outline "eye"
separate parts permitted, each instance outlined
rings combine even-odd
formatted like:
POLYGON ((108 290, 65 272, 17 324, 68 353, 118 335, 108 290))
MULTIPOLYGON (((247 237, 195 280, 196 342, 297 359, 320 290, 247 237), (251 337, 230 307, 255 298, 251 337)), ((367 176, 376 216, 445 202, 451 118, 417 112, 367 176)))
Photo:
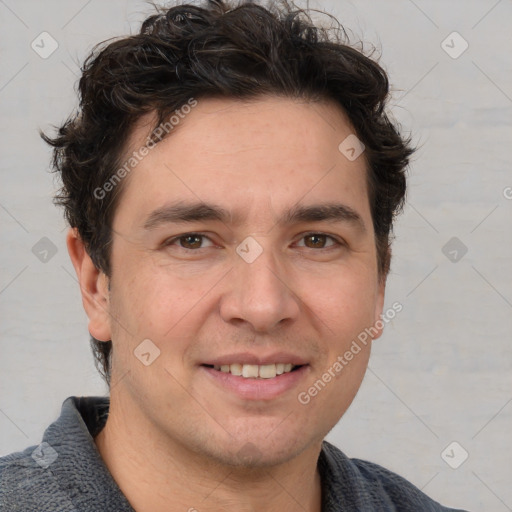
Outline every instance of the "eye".
POLYGON ((213 244, 209 238, 204 235, 200 233, 187 233, 171 239, 165 242, 166 246, 176 245, 176 241, 179 247, 184 249, 191 250, 206 248, 202 245, 204 241, 208 241, 210 245, 208 246, 212 246, 213 244))
POLYGON ((299 240, 306 241, 304 245, 298 244, 300 246, 316 249, 322 249, 335 246, 336 245, 343 245, 331 236, 321 233, 309 233, 305 235, 299 240), (329 240, 333 243, 326 245, 329 240))
MULTIPOLYGON (((205 235, 201 233, 186 233, 184 234, 170 239, 163 244, 166 246, 177 246, 180 248, 191 251, 214 246, 214 243, 205 235)), ((308 233, 301 238, 297 244, 298 246, 313 249, 326 249, 342 245, 344 245, 332 236, 322 233, 308 233)))

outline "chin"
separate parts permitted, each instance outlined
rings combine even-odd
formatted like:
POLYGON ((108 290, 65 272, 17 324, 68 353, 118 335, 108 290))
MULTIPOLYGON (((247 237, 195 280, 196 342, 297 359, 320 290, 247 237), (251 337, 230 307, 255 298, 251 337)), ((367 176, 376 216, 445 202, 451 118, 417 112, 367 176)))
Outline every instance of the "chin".
POLYGON ((279 439, 274 436, 270 436, 264 431, 260 431, 259 435, 257 434, 248 438, 244 436, 236 440, 232 438, 224 450, 220 449, 221 444, 203 447, 203 453, 212 459, 216 459, 218 463, 229 467, 233 467, 239 469, 266 469, 281 465, 293 459, 302 453, 311 443, 303 438, 293 438, 291 432, 286 433, 279 439))

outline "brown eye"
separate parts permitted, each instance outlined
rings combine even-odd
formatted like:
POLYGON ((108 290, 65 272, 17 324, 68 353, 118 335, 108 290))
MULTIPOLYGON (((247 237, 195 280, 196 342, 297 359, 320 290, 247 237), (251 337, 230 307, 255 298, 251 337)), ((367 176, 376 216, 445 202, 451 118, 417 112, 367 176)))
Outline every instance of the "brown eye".
POLYGON ((326 240, 326 236, 325 235, 311 234, 313 235, 308 235, 304 238, 310 243, 306 242, 306 246, 313 248, 323 248, 325 244, 326 240))
POLYGON ((201 235, 191 234, 189 235, 185 235, 181 237, 177 238, 180 242, 181 247, 188 249, 196 249, 201 248, 201 246, 203 238, 201 235))
POLYGON ((309 248, 318 249, 322 249, 336 245, 339 243, 335 241, 333 237, 320 233, 311 233, 302 237, 301 241, 303 240, 305 241, 304 246, 309 248), (331 243, 327 243, 330 239, 331 243))
POLYGON ((206 235, 199 233, 186 233, 168 240, 163 244, 168 247, 173 246, 187 250, 193 250, 202 249, 210 247, 214 245, 210 239, 206 235))

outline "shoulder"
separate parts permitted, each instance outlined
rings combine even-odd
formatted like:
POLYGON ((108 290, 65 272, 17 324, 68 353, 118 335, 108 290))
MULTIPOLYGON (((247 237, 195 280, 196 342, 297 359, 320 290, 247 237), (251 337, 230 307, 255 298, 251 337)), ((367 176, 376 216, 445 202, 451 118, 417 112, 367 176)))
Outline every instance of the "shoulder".
POLYGON ((24 482, 31 477, 34 471, 34 460, 31 455, 37 449, 37 445, 27 447, 24 451, 16 452, 0 457, 0 496, 11 484, 23 485, 24 482))
POLYGON ((399 475, 377 464, 367 461, 349 458, 337 448, 330 443, 324 442, 322 453, 324 466, 328 467, 331 480, 331 492, 343 494, 353 494, 359 502, 370 510, 408 511, 412 510, 434 512, 456 512, 455 509, 447 508, 434 501, 414 485, 399 475))
POLYGON ((27 448, 23 451, 15 452, 0 458, 0 512, 10 512, 32 510, 37 510, 39 504, 35 497, 49 491, 51 492, 53 486, 51 480, 50 475, 42 470, 43 469, 36 461, 41 445, 35 445, 27 448))
MULTIPOLYGON (((91 453, 93 449, 87 427, 77 408, 82 402, 96 404, 94 397, 87 399, 79 397, 68 397, 62 404, 60 416, 44 430, 42 443, 28 447, 23 450, 0 457, 0 512, 9 512, 35 510, 50 510, 55 511, 72 510, 70 498, 75 491, 71 488, 74 474, 81 466, 85 466, 84 473, 91 468, 91 453)), ((93 412, 89 412, 89 416, 93 418, 93 412)), ((96 426, 91 419, 92 428, 96 426)))

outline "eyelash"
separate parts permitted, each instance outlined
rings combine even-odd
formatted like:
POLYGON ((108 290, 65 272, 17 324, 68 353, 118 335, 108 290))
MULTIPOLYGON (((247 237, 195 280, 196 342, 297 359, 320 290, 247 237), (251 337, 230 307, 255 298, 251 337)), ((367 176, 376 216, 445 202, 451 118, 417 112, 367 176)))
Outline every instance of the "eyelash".
MULTIPOLYGON (((304 234, 303 234, 299 240, 312 236, 318 235, 324 237, 333 241, 334 243, 325 247, 322 247, 317 249, 313 248, 308 248, 315 250, 327 250, 335 248, 337 246, 341 247, 347 244, 331 235, 325 233, 319 232, 309 232, 304 234)), ((205 238, 214 243, 206 234, 198 232, 190 232, 172 238, 164 242, 165 247, 174 245, 174 243, 178 241, 187 237, 195 236, 205 238)), ((197 249, 191 249, 183 247, 177 246, 181 249, 188 251, 198 251, 201 249, 205 249, 208 247, 201 247, 197 249)))

